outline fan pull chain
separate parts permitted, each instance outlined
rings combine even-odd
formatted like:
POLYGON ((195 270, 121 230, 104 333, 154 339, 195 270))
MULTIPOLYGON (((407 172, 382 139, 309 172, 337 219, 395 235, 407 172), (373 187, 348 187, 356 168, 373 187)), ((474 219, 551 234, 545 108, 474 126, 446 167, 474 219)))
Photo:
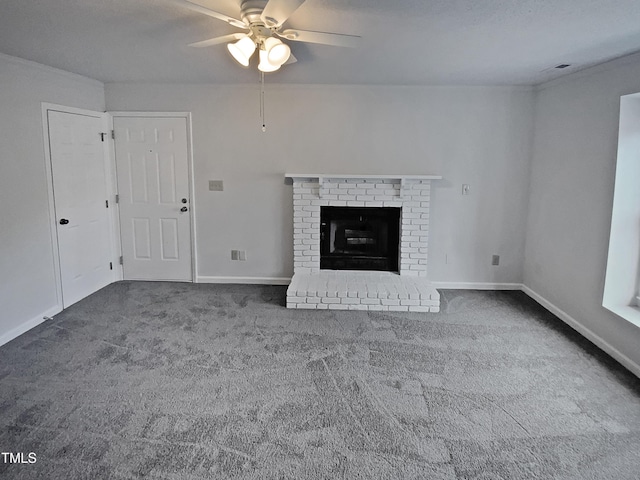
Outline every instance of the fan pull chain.
POLYGON ((265 95, 264 86, 264 72, 261 72, 261 82, 260 103, 260 113, 262 124, 262 132, 266 132, 265 112, 264 99, 265 95))

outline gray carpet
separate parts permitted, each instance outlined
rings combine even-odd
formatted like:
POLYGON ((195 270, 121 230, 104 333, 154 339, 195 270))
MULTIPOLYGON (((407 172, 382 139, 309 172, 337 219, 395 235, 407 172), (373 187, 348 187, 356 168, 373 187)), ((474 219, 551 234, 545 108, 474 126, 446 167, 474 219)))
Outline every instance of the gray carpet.
POLYGON ((4 452, 33 452, 38 456, 35 464, 0 464, 1 479, 192 479, 215 478, 266 479, 640 479, 640 381, 520 292, 443 291, 441 314, 311 311, 284 309, 285 287, 120 282, 101 290, 0 349, 0 449, 4 452))

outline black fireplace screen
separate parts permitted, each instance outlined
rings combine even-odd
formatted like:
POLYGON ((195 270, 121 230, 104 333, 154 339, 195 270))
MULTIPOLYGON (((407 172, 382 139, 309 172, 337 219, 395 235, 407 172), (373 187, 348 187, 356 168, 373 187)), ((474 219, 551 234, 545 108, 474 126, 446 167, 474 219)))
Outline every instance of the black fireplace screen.
POLYGON ((399 237, 400 223, 400 208, 383 207, 379 208, 365 207, 321 207, 320 257, 320 268, 338 270, 370 270, 398 272, 399 237))

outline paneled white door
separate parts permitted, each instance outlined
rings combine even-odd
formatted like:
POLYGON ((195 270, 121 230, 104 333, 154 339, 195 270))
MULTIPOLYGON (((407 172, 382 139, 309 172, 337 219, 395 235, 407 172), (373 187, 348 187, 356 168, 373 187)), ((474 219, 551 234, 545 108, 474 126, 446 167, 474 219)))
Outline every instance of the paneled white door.
POLYGON ((124 278, 134 280, 159 280, 192 281, 191 241, 191 206, 189 186, 187 119, 183 117, 168 117, 114 116, 115 148, 122 246, 124 278))
POLYGON ((105 171, 105 149, 100 134, 103 129, 103 120, 98 112, 94 116, 47 110, 49 144, 53 181, 54 204, 56 220, 63 307, 67 307, 112 282, 109 213, 107 209, 107 177, 105 171))

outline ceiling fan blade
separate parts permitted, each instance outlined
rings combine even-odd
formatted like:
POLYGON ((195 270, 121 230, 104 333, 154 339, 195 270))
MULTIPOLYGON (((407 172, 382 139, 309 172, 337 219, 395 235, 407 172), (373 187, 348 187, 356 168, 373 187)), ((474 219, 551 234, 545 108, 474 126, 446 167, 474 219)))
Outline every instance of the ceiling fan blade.
POLYGON ((297 62, 297 58, 292 54, 290 54, 289 59, 283 64, 286 65, 292 64, 297 62))
POLYGON ((288 29, 281 32, 274 32, 278 35, 288 40, 320 44, 353 48, 359 45, 361 37, 359 36, 331 33, 288 29))
POLYGON ((191 47, 195 47, 199 48, 203 47, 207 47, 223 43, 232 42, 248 36, 244 33, 235 33, 227 35, 216 37, 210 39, 192 43, 187 46, 191 47))
POLYGON ((261 15, 261 18, 268 27, 277 27, 283 24, 299 6, 300 7, 306 0, 269 0, 264 9, 261 15))
POLYGON ((245 29, 249 28, 245 23, 240 20, 228 16, 187 0, 173 0, 175 3, 180 5, 193 11, 198 12, 223 21, 235 27, 245 29))

